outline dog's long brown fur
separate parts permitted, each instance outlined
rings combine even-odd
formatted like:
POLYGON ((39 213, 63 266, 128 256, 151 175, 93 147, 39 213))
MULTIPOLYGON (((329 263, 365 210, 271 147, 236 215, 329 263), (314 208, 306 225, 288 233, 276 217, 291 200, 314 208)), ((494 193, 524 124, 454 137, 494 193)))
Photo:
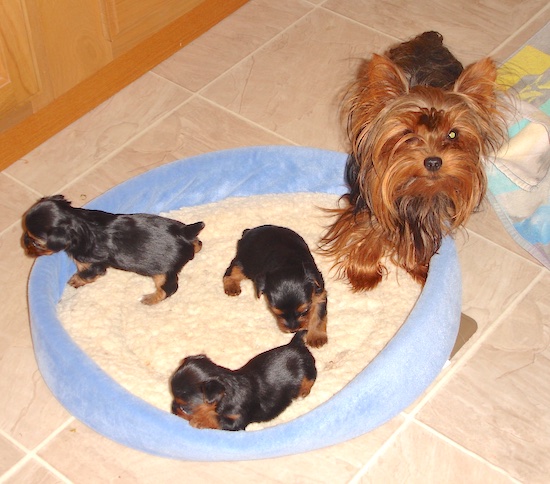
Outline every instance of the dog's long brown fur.
POLYGON ((344 107, 351 147, 345 173, 350 191, 342 197, 339 208, 331 210, 336 219, 322 239, 321 246, 334 261, 340 275, 347 278, 354 290, 372 289, 379 283, 386 270, 382 258, 387 257, 395 264, 405 269, 420 283, 425 282, 431 257, 437 252, 444 237, 463 225, 482 200, 486 191, 486 179, 481 160, 498 149, 503 139, 503 123, 495 86, 497 68, 492 60, 484 59, 462 70, 462 66, 443 45, 441 36, 434 32, 427 32, 407 43, 394 47, 383 56, 375 55, 361 66, 356 80, 350 90, 344 107))

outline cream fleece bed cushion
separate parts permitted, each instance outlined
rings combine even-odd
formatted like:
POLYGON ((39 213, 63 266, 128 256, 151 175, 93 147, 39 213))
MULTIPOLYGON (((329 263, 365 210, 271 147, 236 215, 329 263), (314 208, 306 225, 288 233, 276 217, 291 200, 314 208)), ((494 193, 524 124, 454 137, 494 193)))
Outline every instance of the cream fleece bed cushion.
POLYGON ((311 193, 298 193, 229 198, 215 203, 180 209, 163 215, 187 223, 200 220, 207 224, 199 236, 204 247, 181 273, 179 290, 172 297, 154 306, 145 306, 139 302, 141 295, 154 290, 153 279, 122 271, 109 270, 106 275, 93 283, 78 289, 67 286, 58 308, 59 318, 73 340, 104 370, 127 390, 163 410, 170 411, 172 398, 168 386, 170 377, 185 356, 205 353, 218 364, 233 369, 239 368, 255 355, 289 342, 292 336, 279 330, 263 299, 256 299, 251 281, 242 282, 243 293, 238 297, 229 297, 223 292, 222 276, 235 254, 236 241, 240 238, 243 230, 267 223, 289 227, 299 233, 306 240, 324 277, 328 296, 328 323, 329 343, 319 349, 311 348, 319 375, 309 397, 295 402, 274 421, 248 426, 247 431, 288 421, 315 408, 341 389, 373 359, 397 331, 413 307, 420 292, 420 286, 406 273, 387 264, 390 273, 376 289, 367 293, 353 293, 346 282, 336 278, 331 270, 331 262, 314 250, 329 219, 321 208, 335 206, 338 202, 338 195, 311 193))

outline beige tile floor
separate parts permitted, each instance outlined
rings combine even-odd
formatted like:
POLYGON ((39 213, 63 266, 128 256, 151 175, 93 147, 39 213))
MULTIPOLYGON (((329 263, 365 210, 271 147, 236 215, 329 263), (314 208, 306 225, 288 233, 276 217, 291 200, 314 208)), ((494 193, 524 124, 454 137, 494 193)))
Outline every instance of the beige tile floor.
POLYGON ((132 176, 176 159, 215 150, 250 145, 287 144, 345 150, 337 109, 339 91, 350 78, 357 59, 425 30, 439 30, 462 62, 468 63, 488 54, 502 61, 550 20, 550 9, 545 0, 496 0, 452 2, 445 0, 309 0, 253 0, 181 51, 0 174, 0 281, 4 296, 0 332, 0 481, 21 483, 50 482, 324 482, 427 483, 550 482, 550 273, 514 244, 487 204, 458 238, 464 288, 463 311, 478 321, 479 330, 415 405, 372 433, 333 447, 289 457, 254 462, 214 463, 179 462, 146 455, 108 440, 71 417, 48 391, 36 366, 30 337, 25 288, 32 261, 24 257, 19 242, 21 213, 40 196, 62 192, 77 204, 84 204, 107 189, 132 176))

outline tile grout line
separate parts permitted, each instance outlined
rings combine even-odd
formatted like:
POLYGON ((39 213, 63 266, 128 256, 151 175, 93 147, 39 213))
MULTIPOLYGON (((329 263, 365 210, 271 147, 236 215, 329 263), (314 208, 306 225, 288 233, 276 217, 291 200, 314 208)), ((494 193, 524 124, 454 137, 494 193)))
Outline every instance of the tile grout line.
POLYGON ((252 57, 260 53, 273 43, 280 37, 293 28, 307 17, 312 15, 315 11, 323 11, 334 16, 351 22, 361 27, 366 29, 396 40, 401 40, 396 37, 390 35, 361 23, 351 18, 347 17, 324 6, 324 3, 320 4, 314 4, 306 2, 313 7, 297 19, 247 55, 196 91, 195 93, 204 97, 202 98, 208 99, 201 93, 217 81, 225 76, 234 69, 243 64, 252 57))
POLYGON ((472 451, 453 440, 442 433, 433 428, 419 420, 414 419, 414 423, 419 426, 427 432, 431 434, 435 437, 445 442, 454 448, 482 463, 491 468, 501 473, 512 480, 517 483, 521 482, 512 476, 504 469, 492 463, 478 454, 472 451))
POLYGON ((25 452, 25 455, 15 464, 0 476, 0 483, 7 482, 6 480, 12 477, 28 463, 32 461, 36 461, 57 477, 61 479, 63 482, 70 483, 70 480, 44 459, 37 454, 38 452, 53 440, 66 428, 73 422, 74 422, 76 418, 71 416, 55 430, 48 435, 48 436, 32 449, 28 449, 8 434, 1 432, 2 435, 16 447, 25 452))
MULTIPOLYGON (((487 461, 482 457, 442 434, 425 424, 417 418, 418 413, 422 410, 430 399, 470 360, 470 357, 493 332, 499 327, 502 320, 510 314, 521 302, 525 297, 544 276, 544 272, 542 269, 538 274, 489 327, 484 333, 462 356, 458 361, 447 370, 440 380, 435 383, 433 388, 420 399, 420 401, 410 413, 403 412, 405 420, 377 450, 357 473, 349 482, 349 484, 357 484, 359 480, 396 439, 400 435, 414 423, 421 425, 424 429, 429 429, 432 433, 455 447, 485 463, 491 467, 498 470, 508 476, 505 470, 487 461)), ((517 482, 517 480, 509 476, 517 482)))
POLYGON ((372 455, 367 461, 348 482, 348 484, 358 484, 363 476, 367 473, 370 468, 378 459, 381 455, 385 454, 388 448, 395 442, 397 438, 409 428, 415 420, 410 415, 401 413, 404 416, 404 420, 386 440, 372 455))
POLYGON ((197 98, 206 102, 212 106, 218 108, 227 113, 236 117, 242 121, 244 121, 258 128, 266 133, 274 136, 294 146, 303 146, 298 143, 280 134, 275 132, 256 122, 244 116, 237 112, 233 111, 226 107, 217 103, 214 101, 199 94, 197 94, 197 98))
POLYGON ((471 360, 471 356, 475 353, 500 326, 503 320, 511 314, 525 298, 528 293, 532 290, 545 275, 544 270, 542 270, 535 277, 513 300, 484 332, 480 336, 464 353, 457 361, 447 368, 445 372, 441 377, 427 393, 420 398, 420 400, 411 411, 409 415, 415 419, 420 411, 425 407, 428 402, 442 387, 446 385, 451 378, 471 360))
POLYGON ((211 85, 221 79, 234 69, 243 64, 252 57, 260 53, 264 50, 277 39, 294 27, 305 18, 310 15, 315 11, 321 8, 319 5, 315 5, 307 2, 312 8, 279 32, 256 48, 251 52, 225 70, 213 79, 208 82, 194 93, 194 94, 202 96, 202 91, 206 90, 211 85))
POLYGON ((405 41, 408 37, 400 38, 395 36, 371 26, 367 25, 336 11, 332 10, 324 5, 325 1, 317 7, 328 13, 335 15, 335 16, 350 22, 358 26, 388 38, 392 39, 396 42, 401 42, 405 41))
POLYGON ((396 441, 398 437, 414 425, 417 425, 433 436, 454 448, 462 453, 467 455, 479 462, 509 478, 514 482, 520 484, 518 480, 512 476, 504 469, 494 464, 472 451, 468 449, 409 414, 405 414, 404 421, 391 435, 375 452, 354 476, 348 482, 348 484, 358 484, 361 478, 365 476, 369 470, 388 449, 396 441))
POLYGON ((111 159, 118 154, 125 148, 162 122, 187 103, 195 97, 192 93, 191 96, 169 110, 152 123, 148 125, 146 129, 141 130, 130 138, 124 143, 106 155, 80 174, 59 188, 59 193, 74 183, 80 180, 95 169, 107 163, 111 159))
POLYGON ((40 197, 42 194, 36 190, 26 184, 21 180, 6 172, 6 170, 4 170, 0 173, 5 176, 12 181, 35 194, 40 197))
MULTIPOLYGON (((545 268, 540 262, 538 263, 529 259, 521 254, 518 253, 502 245, 499 245, 496 241, 492 240, 470 228, 465 228, 466 231, 479 237, 491 245, 498 247, 506 251, 510 255, 514 256, 515 258, 519 258, 523 261, 537 268, 545 268)), ((517 242, 513 241, 514 243, 528 254, 530 253, 521 247, 517 242)), ((499 219, 499 223, 504 227, 504 225, 499 219)), ((536 258, 531 254, 529 255, 534 258, 536 258)))
MULTIPOLYGON (((504 47, 508 42, 512 41, 515 37, 523 32, 528 30, 536 20, 544 15, 546 10, 550 10, 550 3, 540 10, 533 16, 521 27, 503 41, 488 54, 488 56, 493 56, 500 49, 504 47)), ((534 34, 530 35, 530 39, 533 36, 544 27, 540 27, 534 34)))

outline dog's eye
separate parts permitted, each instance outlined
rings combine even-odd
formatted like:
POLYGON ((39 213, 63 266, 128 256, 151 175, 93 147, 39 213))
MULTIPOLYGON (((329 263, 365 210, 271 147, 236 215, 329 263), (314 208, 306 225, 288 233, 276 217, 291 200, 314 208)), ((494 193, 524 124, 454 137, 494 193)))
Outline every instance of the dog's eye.
POLYGON ((43 247, 43 244, 39 241, 36 239, 32 238, 31 237, 29 241, 31 246, 35 248, 40 249, 43 247))
POLYGON ((309 313, 310 309, 309 307, 303 311, 301 311, 298 315, 299 317, 303 317, 307 315, 309 313))
POLYGON ((447 139, 453 141, 457 140, 458 138, 458 131, 455 129, 451 129, 447 135, 447 139))

